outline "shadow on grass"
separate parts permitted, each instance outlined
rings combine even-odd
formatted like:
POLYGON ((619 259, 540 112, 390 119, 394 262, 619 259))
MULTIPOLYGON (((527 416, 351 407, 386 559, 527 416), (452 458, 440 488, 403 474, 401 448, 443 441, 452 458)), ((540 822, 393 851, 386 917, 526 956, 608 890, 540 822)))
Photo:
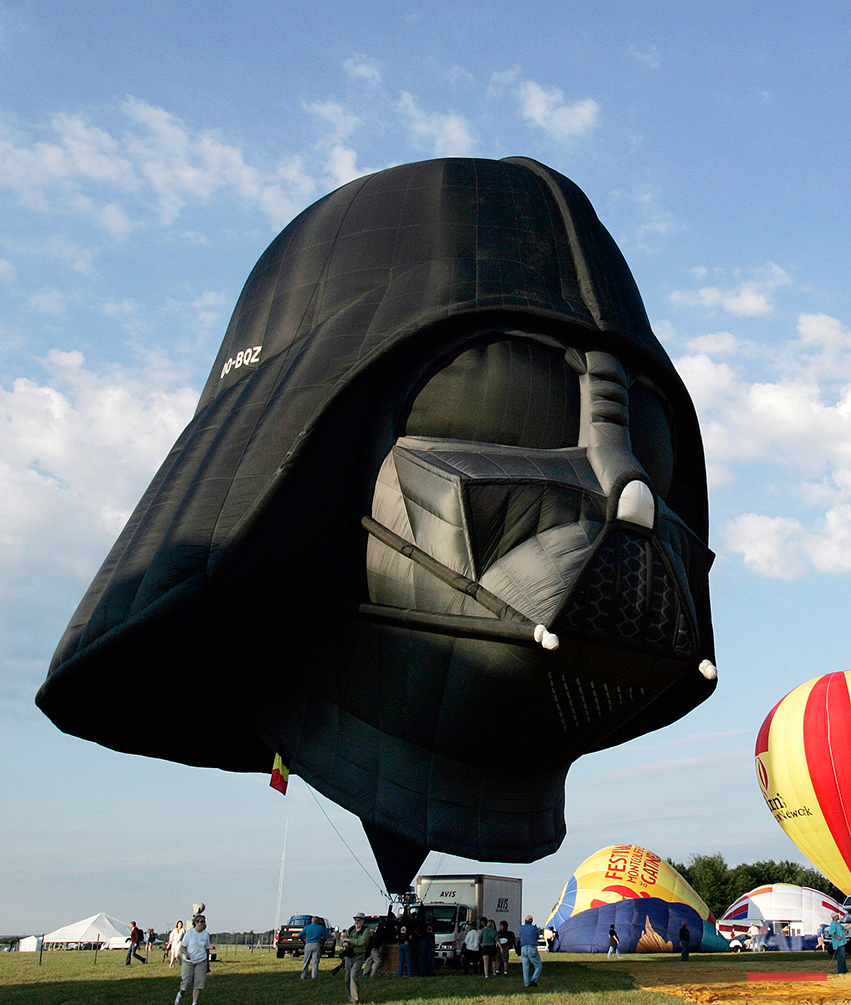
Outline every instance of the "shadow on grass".
MULTIPOLYGON (((518 996, 525 1000, 538 996, 558 995, 560 1001, 574 994, 604 995, 608 992, 630 992, 635 987, 629 974, 612 970, 599 972, 574 963, 564 963, 544 969, 539 989, 524 989, 519 967, 507 977, 491 978, 442 973, 433 978, 400 979, 389 975, 360 980, 361 1003, 460 1002, 472 999, 479 1003, 518 996)), ((0 989, 0 1005, 148 1005, 173 1003, 179 982, 177 974, 157 975, 148 973, 136 979, 80 975, 74 979, 52 980, 42 973, 37 980, 4 984, 0 989)), ((201 1005, 238 1005, 249 1002, 253 1005, 281 1005, 282 1001, 312 1005, 344 1005, 348 997, 342 973, 332 978, 327 970, 316 980, 302 981, 297 973, 258 971, 229 972, 227 961, 214 964, 206 987, 201 993, 201 1005)), ((189 1005, 191 994, 187 992, 184 1001, 189 1005)))
MULTIPOLYGON (((519 962, 513 960, 509 976, 488 978, 444 970, 432 978, 401 979, 386 974, 376 978, 361 978, 361 1005, 455 1005, 467 1002, 484 1005, 532 1003, 537 997, 542 1005, 670 1005, 683 1000, 672 996, 677 985, 693 985, 716 991, 724 985, 747 982, 747 971, 835 970, 835 962, 814 953, 759 954, 695 956, 686 964, 667 954, 607 961, 603 958, 545 958, 540 987, 524 990, 519 962)), ((118 958, 95 961, 82 955, 50 959, 40 968, 34 959, 0 959, 0 1005, 172 1005, 179 983, 179 974, 162 966, 125 968, 118 958)), ((200 1005, 347 1005, 347 995, 343 974, 330 976, 331 961, 324 962, 319 980, 300 980, 300 962, 236 955, 214 962, 200 1005)))

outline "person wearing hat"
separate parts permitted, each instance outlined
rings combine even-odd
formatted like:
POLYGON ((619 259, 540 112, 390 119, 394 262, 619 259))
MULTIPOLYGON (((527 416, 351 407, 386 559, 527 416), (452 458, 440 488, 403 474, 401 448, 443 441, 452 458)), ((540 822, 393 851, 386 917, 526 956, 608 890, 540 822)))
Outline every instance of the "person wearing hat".
POLYGON ((181 963, 181 977, 180 986, 175 999, 175 1005, 180 1005, 186 991, 192 988, 192 1005, 197 1005, 200 993, 205 988, 212 942, 206 930, 206 917, 202 914, 197 914, 193 919, 193 927, 184 934, 180 946, 179 959, 181 963))
POLYGON ((344 932, 342 941, 348 999, 350 1003, 357 1003, 359 999, 359 978, 365 959, 366 950, 370 937, 370 932, 365 923, 365 915, 359 911, 353 917, 354 925, 344 932))

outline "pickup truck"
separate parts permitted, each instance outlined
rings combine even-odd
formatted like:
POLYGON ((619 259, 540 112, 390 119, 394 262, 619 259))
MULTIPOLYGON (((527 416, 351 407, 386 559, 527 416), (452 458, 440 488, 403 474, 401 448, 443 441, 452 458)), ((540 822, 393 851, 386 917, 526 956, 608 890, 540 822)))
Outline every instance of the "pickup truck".
MULTIPOLYGON (((288 924, 281 927, 275 940, 277 958, 283 958, 287 953, 291 953, 295 958, 304 954, 304 943, 298 935, 312 921, 313 915, 297 915, 290 918, 288 924)), ((322 955, 329 956, 334 956, 336 940, 336 930, 332 928, 327 919, 320 918, 320 922, 325 926, 328 934, 322 949, 322 955)))

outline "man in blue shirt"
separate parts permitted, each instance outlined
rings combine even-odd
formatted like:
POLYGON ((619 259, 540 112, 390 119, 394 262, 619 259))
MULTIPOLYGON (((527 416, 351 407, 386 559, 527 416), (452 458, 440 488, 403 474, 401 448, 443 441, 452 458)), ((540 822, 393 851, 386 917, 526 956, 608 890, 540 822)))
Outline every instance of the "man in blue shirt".
POLYGON ((305 980, 310 969, 312 979, 318 978, 319 970, 319 963, 323 946, 328 932, 318 916, 313 916, 310 923, 299 933, 305 944, 304 959, 300 978, 305 980))
POLYGON ((844 927, 840 922, 838 914, 834 914, 831 923, 826 930, 825 935, 830 938, 833 946, 837 965, 837 974, 847 974, 846 955, 846 948, 847 938, 844 927))
POLYGON ((525 920, 525 924, 520 927, 519 937, 524 987, 536 987, 542 971, 542 963, 538 948, 539 929, 533 922, 533 918, 530 914, 525 920))

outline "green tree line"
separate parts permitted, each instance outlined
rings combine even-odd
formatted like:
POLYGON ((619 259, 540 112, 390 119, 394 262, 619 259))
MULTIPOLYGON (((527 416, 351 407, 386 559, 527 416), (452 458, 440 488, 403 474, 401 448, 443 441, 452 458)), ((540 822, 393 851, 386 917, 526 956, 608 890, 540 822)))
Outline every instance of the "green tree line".
POLYGON ((738 898, 759 886, 778 883, 783 883, 813 888, 834 898, 841 904, 845 898, 845 894, 824 877, 820 871, 789 861, 776 862, 772 860, 748 864, 742 863, 730 869, 721 853, 710 855, 692 855, 687 865, 667 860, 672 867, 676 869, 705 902, 717 920, 738 898))
POLYGON ((273 930, 256 933, 252 930, 248 932, 226 932, 210 933, 211 940, 214 944, 217 942, 223 944, 252 946, 258 944, 268 945, 273 943, 275 934, 273 930))

